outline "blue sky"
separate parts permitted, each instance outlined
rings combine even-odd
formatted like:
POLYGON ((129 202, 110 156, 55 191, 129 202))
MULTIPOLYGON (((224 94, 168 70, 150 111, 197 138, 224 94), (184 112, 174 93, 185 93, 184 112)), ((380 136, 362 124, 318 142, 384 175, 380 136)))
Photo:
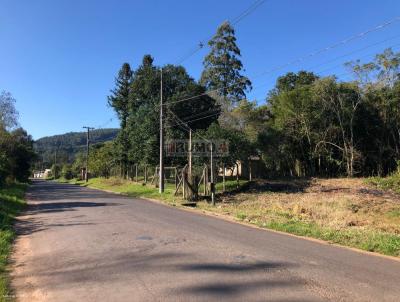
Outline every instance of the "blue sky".
MULTIPOLYGON (((36 139, 44 136, 82 130, 83 125, 117 127, 118 123, 112 110, 107 105, 106 96, 113 87, 114 77, 123 62, 129 62, 134 68, 140 63, 143 55, 148 53, 154 56, 156 64, 175 63, 199 43, 212 35, 219 24, 237 16, 252 4, 254 0, 245 1, 219 0, 185 1, 127 0, 109 1, 93 0, 0 0, 0 90, 10 91, 17 100, 17 108, 20 113, 20 123, 36 139)), ((400 22, 334 49, 303 61, 261 76, 255 77, 264 72, 364 31, 400 15, 400 0, 342 0, 332 1, 310 0, 268 0, 235 26, 246 74, 253 82, 254 89, 247 97, 262 104, 267 93, 273 86, 277 77, 288 71, 312 70, 321 74, 342 74, 346 72, 341 66, 343 62, 357 58, 368 60, 376 53, 389 46, 400 51, 400 22), (364 48, 364 49, 346 57, 338 58, 364 48)), ((202 61, 208 50, 204 48, 182 63, 196 80, 200 77, 202 67, 202 61)), ((349 78, 345 73, 342 78, 349 78)))

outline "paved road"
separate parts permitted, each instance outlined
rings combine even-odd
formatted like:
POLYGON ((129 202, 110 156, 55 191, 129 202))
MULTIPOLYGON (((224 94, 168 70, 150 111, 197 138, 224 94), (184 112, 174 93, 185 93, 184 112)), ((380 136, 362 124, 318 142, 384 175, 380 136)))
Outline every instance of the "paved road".
POLYGON ((17 225, 20 236, 16 243, 14 257, 13 285, 19 301, 245 301, 400 301, 400 262, 276 233, 257 229, 139 199, 134 199, 76 186, 35 181, 28 195, 29 209, 25 216, 21 216, 17 225))

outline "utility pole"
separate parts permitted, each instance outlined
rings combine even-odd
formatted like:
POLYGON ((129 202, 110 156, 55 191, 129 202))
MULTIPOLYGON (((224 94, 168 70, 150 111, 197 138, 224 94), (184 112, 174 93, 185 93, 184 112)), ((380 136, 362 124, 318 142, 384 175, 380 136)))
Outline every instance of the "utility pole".
POLYGON ((189 160, 188 170, 189 180, 191 183, 192 179, 192 130, 190 127, 189 134, 189 147, 188 145, 189 151, 189 160))
POLYGON ((211 195, 212 205, 215 206, 215 192, 214 175, 214 171, 213 154, 213 144, 211 141, 210 143, 211 150, 210 155, 210 172, 211 180, 210 184, 211 188, 211 195))
POLYGON ((55 149, 54 162, 54 171, 52 171, 52 172, 54 179, 57 179, 58 178, 57 159, 57 148, 55 149))
POLYGON ((94 130, 96 128, 84 126, 83 128, 87 129, 87 149, 86 160, 85 177, 85 182, 88 182, 88 175, 89 157, 89 153, 90 135, 90 130, 94 130))
POLYGON ((163 193, 164 191, 164 157, 163 159, 164 151, 164 143, 163 122, 163 71, 161 67, 160 86, 160 151, 159 172, 159 193, 163 193))

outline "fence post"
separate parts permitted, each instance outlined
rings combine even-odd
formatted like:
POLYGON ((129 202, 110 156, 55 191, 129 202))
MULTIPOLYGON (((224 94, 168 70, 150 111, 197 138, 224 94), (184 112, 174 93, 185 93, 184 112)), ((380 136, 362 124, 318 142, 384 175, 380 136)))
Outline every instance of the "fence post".
POLYGON ((225 182, 225 162, 223 165, 223 169, 222 167, 223 171, 223 191, 224 193, 226 189, 225 182))

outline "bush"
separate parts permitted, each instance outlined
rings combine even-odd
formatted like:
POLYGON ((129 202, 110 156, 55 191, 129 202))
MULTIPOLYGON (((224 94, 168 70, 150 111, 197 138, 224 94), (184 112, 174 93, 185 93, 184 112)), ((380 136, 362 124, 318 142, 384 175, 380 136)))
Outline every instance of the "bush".
POLYGON ((52 168, 51 166, 51 170, 52 176, 55 178, 53 179, 58 179, 61 175, 60 176, 61 170, 61 166, 57 164, 53 164, 52 168))
POLYGON ((62 169, 61 174, 62 177, 68 180, 72 179, 74 175, 73 174, 72 168, 71 165, 69 165, 65 164, 62 169))

